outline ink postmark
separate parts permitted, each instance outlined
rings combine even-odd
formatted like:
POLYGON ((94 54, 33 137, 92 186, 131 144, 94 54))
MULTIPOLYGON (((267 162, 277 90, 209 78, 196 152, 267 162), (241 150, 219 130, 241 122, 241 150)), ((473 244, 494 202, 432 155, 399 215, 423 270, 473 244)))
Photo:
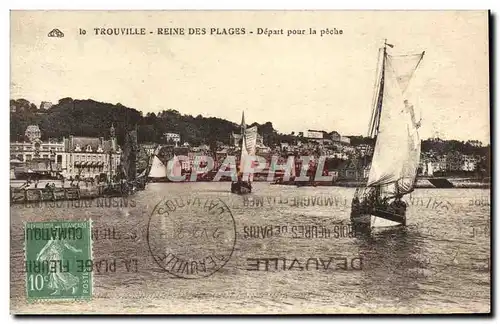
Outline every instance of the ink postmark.
POLYGON ((25 270, 26 292, 28 300, 50 299, 54 300, 67 299, 88 299, 92 297, 93 285, 92 269, 88 269, 87 265, 92 262, 91 220, 86 221, 65 221, 31 222, 25 223, 25 270))
POLYGON ((236 225, 232 213, 226 204, 219 198, 177 197, 162 200, 156 205, 150 217, 147 230, 147 240, 150 253, 158 266, 165 271, 179 278, 192 279, 207 277, 212 275, 223 268, 231 257, 234 250, 236 239, 236 225))

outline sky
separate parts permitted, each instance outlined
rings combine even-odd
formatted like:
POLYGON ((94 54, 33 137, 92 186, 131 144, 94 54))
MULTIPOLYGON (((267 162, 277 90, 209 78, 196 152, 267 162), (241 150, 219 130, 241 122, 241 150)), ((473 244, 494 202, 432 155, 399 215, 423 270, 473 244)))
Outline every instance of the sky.
POLYGON ((271 121, 278 132, 287 133, 314 129, 339 132, 343 135, 366 135, 370 116, 378 49, 386 37, 395 47, 389 51, 394 54, 425 52, 425 56, 414 77, 414 104, 422 121, 421 138, 436 137, 463 140, 476 139, 489 144, 489 106, 488 17, 486 11, 300 11, 285 12, 261 11, 234 12, 200 11, 196 12, 174 11, 111 12, 99 11, 72 12, 11 11, 11 99, 24 98, 39 105, 41 101, 57 102, 60 98, 89 99, 112 103, 119 103, 146 113, 174 109, 186 114, 220 117, 239 123, 243 110, 247 123, 271 121), (190 28, 245 28, 246 35, 157 35, 157 29, 167 27, 190 28), (96 35, 93 28, 145 28, 146 35, 96 35), (287 30, 304 30, 308 33, 310 27, 318 31, 316 35, 287 35, 287 30), (258 35, 258 28, 283 30, 284 35, 258 35), (343 31, 342 35, 320 35, 321 30, 335 28, 343 31), (66 35, 62 38, 46 37, 53 28, 58 28, 66 35))

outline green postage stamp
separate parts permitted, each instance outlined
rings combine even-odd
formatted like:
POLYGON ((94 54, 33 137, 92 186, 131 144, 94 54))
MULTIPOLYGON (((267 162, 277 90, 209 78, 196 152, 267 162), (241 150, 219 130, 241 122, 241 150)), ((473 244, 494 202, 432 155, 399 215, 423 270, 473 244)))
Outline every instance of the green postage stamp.
POLYGON ((28 300, 45 299, 89 299, 92 295, 92 253, 91 220, 84 221, 65 221, 31 222, 25 223, 25 249, 26 289, 28 300))

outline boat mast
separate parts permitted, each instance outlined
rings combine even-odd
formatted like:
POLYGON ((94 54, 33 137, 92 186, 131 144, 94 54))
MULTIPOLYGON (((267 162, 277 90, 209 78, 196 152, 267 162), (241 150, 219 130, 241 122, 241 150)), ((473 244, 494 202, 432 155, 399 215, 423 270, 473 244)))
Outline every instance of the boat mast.
POLYGON ((242 119, 240 127, 241 129, 241 134, 243 137, 246 129, 246 126, 244 116, 244 110, 242 113, 242 119))
POLYGON ((368 136, 373 138, 378 134, 379 130, 381 113, 382 107, 384 87, 385 73, 385 66, 387 55, 387 46, 394 47, 394 45, 387 43, 387 39, 384 40, 384 45, 382 53, 382 66, 380 76, 380 81, 375 85, 376 91, 376 96, 372 113, 372 116, 370 120, 370 124, 369 129, 368 136))

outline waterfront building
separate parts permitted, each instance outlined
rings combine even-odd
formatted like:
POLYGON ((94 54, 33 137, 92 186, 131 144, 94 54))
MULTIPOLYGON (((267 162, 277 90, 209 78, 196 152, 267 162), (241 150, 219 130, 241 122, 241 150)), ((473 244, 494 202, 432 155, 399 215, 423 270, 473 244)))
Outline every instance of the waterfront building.
POLYGON ((350 138, 346 136, 341 136, 340 141, 340 142, 348 144, 350 144, 350 138))
POLYGON ((40 160, 50 161, 52 170, 57 170, 60 174, 66 178, 78 176, 82 178, 96 177, 103 173, 107 175, 114 176, 119 168, 121 150, 117 143, 113 125, 110 130, 110 139, 105 141, 103 137, 98 138, 70 136, 59 141, 57 140, 41 141, 41 130, 35 125, 29 125, 26 131, 26 140, 22 142, 12 142, 10 145, 10 154, 11 160, 15 159, 26 164, 27 161, 40 160))
POLYGON ((472 155, 464 155, 463 158, 462 170, 465 171, 472 172, 470 171, 475 171, 478 163, 478 158, 472 155))
POLYGON ((361 156, 372 156, 373 154, 373 148, 371 145, 367 144, 360 144, 356 146, 356 148, 359 152, 361 156))
POLYGON ((478 140, 469 140, 465 143, 468 144, 474 147, 482 147, 482 142, 478 140))
POLYGON ((337 131, 333 131, 329 134, 331 138, 331 139, 336 142, 339 142, 341 140, 341 136, 337 131))
POLYGON ((139 150, 144 152, 148 155, 150 155, 154 154, 155 150, 157 149, 158 145, 157 143, 141 143, 143 144, 139 144, 139 150))

